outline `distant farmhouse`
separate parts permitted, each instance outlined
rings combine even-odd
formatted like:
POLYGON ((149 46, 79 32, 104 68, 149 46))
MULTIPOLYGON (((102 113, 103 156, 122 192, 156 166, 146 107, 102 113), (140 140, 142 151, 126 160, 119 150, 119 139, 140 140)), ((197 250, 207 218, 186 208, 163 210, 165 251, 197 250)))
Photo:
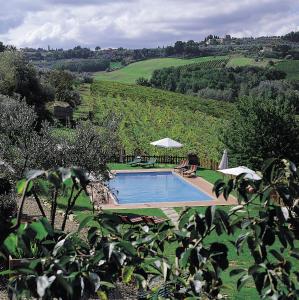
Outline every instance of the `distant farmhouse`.
POLYGON ((205 41, 206 45, 227 45, 231 44, 233 39, 230 35, 226 35, 225 37, 221 38, 216 36, 212 37, 210 37, 205 41))

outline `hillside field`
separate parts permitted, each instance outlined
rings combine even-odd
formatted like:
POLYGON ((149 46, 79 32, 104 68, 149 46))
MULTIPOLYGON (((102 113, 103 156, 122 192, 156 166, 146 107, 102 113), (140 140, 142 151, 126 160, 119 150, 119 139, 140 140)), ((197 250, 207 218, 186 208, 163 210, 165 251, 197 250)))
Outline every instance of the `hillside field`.
POLYGON ((287 79, 295 80, 299 80, 299 60, 290 60, 286 61, 283 61, 276 64, 275 65, 277 69, 282 71, 286 73, 287 75, 287 79))
POLYGON ((227 65, 227 67, 236 67, 241 66, 239 67, 245 66, 249 66, 249 65, 253 66, 264 67, 268 64, 269 59, 265 59, 261 61, 257 61, 257 63, 254 58, 246 57, 238 55, 233 55, 235 56, 231 56, 229 61, 227 65))
POLYGON ((126 83, 134 83, 139 77, 143 77, 149 79, 151 75, 154 70, 174 66, 179 66, 208 61, 229 58, 226 56, 209 56, 207 57, 202 57, 190 59, 170 58, 165 58, 151 59, 133 63, 127 66, 115 71, 109 72, 101 72, 95 73, 95 79, 97 80, 114 81, 126 83))

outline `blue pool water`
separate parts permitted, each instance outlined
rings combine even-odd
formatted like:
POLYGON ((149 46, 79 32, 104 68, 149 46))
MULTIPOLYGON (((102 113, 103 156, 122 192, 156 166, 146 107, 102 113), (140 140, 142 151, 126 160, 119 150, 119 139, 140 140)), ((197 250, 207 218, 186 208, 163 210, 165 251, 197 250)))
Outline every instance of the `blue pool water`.
POLYGON ((132 204, 141 203, 164 202, 206 201, 212 199, 211 197, 171 172, 152 172, 148 173, 118 173, 115 178, 110 181, 109 185, 117 197, 119 204, 132 204))

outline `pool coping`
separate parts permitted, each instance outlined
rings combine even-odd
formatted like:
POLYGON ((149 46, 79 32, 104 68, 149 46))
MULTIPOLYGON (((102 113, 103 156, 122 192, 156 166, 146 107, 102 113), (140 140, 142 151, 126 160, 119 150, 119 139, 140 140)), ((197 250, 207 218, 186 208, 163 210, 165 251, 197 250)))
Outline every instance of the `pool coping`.
POLYGON ((158 169, 156 168, 150 168, 152 169, 120 170, 112 170, 112 172, 116 174, 121 173, 130 173, 163 172, 175 172, 180 178, 184 180, 196 188, 208 195, 213 200, 195 201, 173 202, 165 202, 155 203, 157 202, 147 203, 119 204, 114 202, 107 204, 103 204, 100 206, 104 209, 131 209, 154 208, 174 207, 197 206, 212 206, 235 205, 237 204, 237 200, 234 196, 230 195, 227 201, 222 195, 218 199, 212 191, 214 185, 199 176, 192 178, 188 178, 183 176, 177 172, 176 173, 173 168, 158 169))

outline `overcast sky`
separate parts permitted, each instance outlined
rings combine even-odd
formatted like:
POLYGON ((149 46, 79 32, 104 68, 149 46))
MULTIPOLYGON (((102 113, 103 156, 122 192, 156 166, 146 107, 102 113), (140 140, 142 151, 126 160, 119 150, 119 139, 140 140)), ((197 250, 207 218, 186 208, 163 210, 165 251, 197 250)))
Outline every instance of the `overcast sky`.
POLYGON ((0 0, 0 41, 20 47, 45 47, 49 45, 53 48, 71 48, 77 45, 87 46, 92 48, 98 45, 103 48, 114 47, 141 48, 168 45, 178 40, 201 40, 208 34, 215 34, 219 35, 230 34, 237 37, 247 36, 280 35, 299 29, 299 0, 155 0, 15 0, 0 0))

